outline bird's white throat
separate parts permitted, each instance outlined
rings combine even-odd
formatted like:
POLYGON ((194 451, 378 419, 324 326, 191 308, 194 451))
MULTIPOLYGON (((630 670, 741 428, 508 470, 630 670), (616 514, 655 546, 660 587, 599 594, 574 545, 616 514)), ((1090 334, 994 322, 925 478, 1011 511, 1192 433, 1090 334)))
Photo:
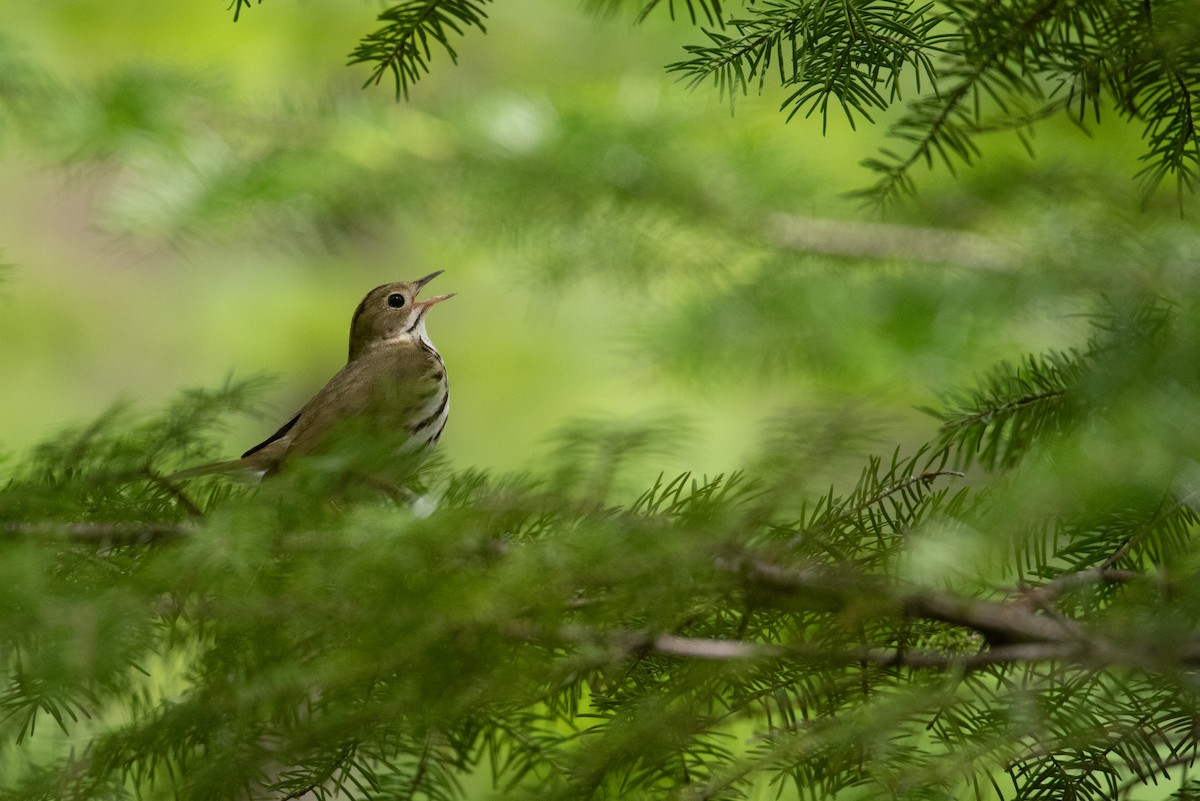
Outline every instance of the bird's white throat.
POLYGON ((402 330, 393 336, 380 340, 380 344, 391 345, 408 342, 422 344, 440 357, 440 354, 427 333, 425 317, 423 313, 417 323, 410 328, 402 330))

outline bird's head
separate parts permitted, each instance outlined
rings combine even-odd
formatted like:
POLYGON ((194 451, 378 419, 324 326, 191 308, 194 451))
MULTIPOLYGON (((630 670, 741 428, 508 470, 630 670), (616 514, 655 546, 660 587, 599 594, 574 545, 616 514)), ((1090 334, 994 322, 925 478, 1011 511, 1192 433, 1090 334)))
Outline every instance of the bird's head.
POLYGON ((454 293, 439 295, 420 301, 416 299, 423 286, 444 271, 439 270, 415 281, 384 284, 370 291, 359 304, 354 314, 351 325, 349 359, 354 360, 357 356, 378 345, 408 339, 419 339, 425 335, 425 317, 431 306, 453 297, 454 293))

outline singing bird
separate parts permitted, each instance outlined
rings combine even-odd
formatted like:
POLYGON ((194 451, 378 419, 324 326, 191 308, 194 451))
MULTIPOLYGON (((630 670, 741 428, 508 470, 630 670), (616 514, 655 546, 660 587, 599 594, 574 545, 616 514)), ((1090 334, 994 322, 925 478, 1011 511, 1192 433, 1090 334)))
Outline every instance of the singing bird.
POLYGON ((371 290, 360 302, 351 321, 348 362, 296 414, 267 439, 245 452, 240 458, 184 470, 167 477, 170 481, 217 473, 245 471, 268 475, 278 472, 288 459, 313 453, 340 424, 369 415, 370 424, 406 429, 403 452, 415 452, 434 445, 441 435, 448 417, 448 383, 444 362, 425 329, 427 312, 435 305, 454 296, 454 292, 417 301, 419 290, 444 271, 439 270, 415 281, 388 283, 371 290))

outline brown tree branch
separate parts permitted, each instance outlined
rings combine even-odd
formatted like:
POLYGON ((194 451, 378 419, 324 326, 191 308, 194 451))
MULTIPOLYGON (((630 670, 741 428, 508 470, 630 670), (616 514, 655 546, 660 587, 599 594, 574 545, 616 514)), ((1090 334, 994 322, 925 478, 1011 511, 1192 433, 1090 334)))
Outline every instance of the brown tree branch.
MULTIPOLYGON (((1016 661, 1068 660, 1092 666, 1124 665, 1149 671, 1200 667, 1200 637, 1180 638, 1165 648, 1161 643, 1150 649, 1134 635, 1111 635, 1077 620, 1043 614, 1023 599, 996 601, 860 576, 783 567, 763 561, 723 560, 717 566, 739 574, 759 598, 773 594, 812 599, 814 608, 836 611, 852 607, 857 614, 883 618, 913 618, 935 621, 976 631, 986 640, 988 648, 975 655, 898 649, 875 649, 843 655, 877 664, 919 667, 973 666, 1016 661)), ((1113 573, 1102 570, 1084 572, 1077 580, 1059 579, 1050 592, 1056 592, 1072 583, 1093 580, 1130 580, 1127 570, 1113 573)))
POLYGON ((1118 584, 1128 582, 1144 576, 1138 572, 1100 566, 1071 573, 1065 573, 1040 586, 1027 586, 1017 591, 1013 603, 1023 605, 1030 609, 1046 607, 1065 591, 1094 584, 1118 584))
POLYGON ((1012 271, 1019 262, 1015 248, 1001 241, 966 232, 878 223, 844 221, 795 215, 775 214, 768 220, 768 234, 779 246, 804 252, 874 259, 943 264, 996 271, 1012 271))
POLYGON ((175 524, 75 522, 41 522, 37 523, 0 523, 0 535, 6 538, 33 537, 58 538, 81 543, 119 545, 149 544, 183 536, 191 532, 193 528, 175 524))

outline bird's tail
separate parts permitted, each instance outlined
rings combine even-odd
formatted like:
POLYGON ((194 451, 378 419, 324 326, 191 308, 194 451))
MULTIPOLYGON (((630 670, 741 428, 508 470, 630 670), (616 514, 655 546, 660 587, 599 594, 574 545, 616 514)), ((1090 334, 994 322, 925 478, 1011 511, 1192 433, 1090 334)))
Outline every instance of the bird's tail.
POLYGON ((216 462, 187 469, 173 473, 165 477, 165 481, 178 481, 208 475, 231 472, 251 467, 245 463, 246 459, 236 459, 226 461, 216 462))

